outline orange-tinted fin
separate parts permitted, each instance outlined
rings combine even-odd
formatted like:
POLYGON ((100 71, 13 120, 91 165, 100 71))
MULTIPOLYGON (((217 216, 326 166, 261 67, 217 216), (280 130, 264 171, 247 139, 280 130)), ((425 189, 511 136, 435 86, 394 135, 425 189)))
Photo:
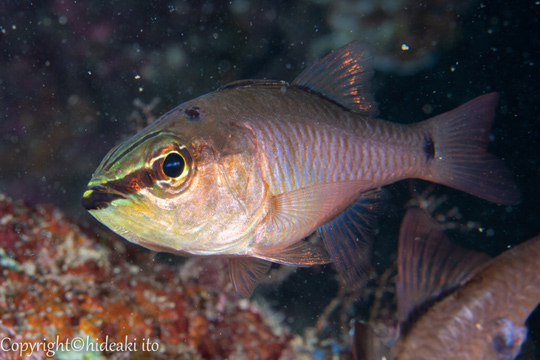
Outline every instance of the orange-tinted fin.
POLYGON ((253 253, 253 256, 265 260, 286 265, 290 265, 304 267, 315 265, 320 265, 330 263, 331 261, 330 257, 326 250, 321 246, 302 240, 284 248, 267 251, 266 249, 263 254, 253 253))
POLYGON ((271 264, 266 261, 254 258, 234 258, 229 260, 230 275, 235 291, 245 297, 250 297, 262 277, 269 271, 271 264))
POLYGON ((476 98, 449 112, 440 115, 419 124, 425 128, 425 138, 426 155, 431 166, 431 170, 424 179, 443 184, 493 202, 503 204, 514 204, 520 201, 520 196, 513 179, 512 175, 501 160, 486 152, 490 134, 490 129, 498 99, 498 93, 491 93, 476 98))
POLYGON ((382 207, 385 193, 380 190, 374 190, 363 194, 357 201, 332 221, 320 227, 319 231, 324 241, 326 247, 338 271, 349 284, 357 288, 363 286, 360 281, 368 271, 374 228, 378 214, 382 207))
POLYGON ((466 282, 482 269, 489 259, 487 255, 464 249, 450 242, 443 232, 440 225, 423 210, 418 208, 414 208, 407 211, 401 225, 398 248, 398 270, 397 289, 398 317, 401 324, 409 321, 416 310, 427 306, 433 301, 442 296, 447 294, 466 282))
POLYGON ((332 52, 305 70, 293 81, 291 85, 317 93, 347 108, 352 111, 372 118, 378 114, 378 108, 373 98, 370 88, 372 77, 374 73, 370 48, 367 44, 358 41, 354 41, 332 52))

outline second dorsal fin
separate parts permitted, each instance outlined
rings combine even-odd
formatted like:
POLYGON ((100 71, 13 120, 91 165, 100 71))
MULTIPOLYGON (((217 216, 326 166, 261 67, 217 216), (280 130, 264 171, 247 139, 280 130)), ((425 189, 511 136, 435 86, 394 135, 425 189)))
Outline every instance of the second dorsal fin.
POLYGON ((291 85, 318 93, 352 111, 370 117, 378 116, 378 108, 373 98, 370 88, 371 79, 374 73, 371 54, 368 45, 359 41, 354 41, 328 54, 322 59, 306 69, 293 81, 291 85))

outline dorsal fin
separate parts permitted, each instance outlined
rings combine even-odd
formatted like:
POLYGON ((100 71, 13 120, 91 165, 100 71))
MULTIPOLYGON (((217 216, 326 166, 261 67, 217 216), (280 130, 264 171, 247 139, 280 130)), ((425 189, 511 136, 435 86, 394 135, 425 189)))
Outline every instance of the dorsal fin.
POLYGON ((440 225, 423 210, 418 208, 408 209, 403 219, 400 231, 398 250, 398 274, 397 287, 398 317, 404 331, 408 330, 402 325, 408 325, 415 311, 424 307, 441 296, 449 293, 470 279, 486 264, 489 259, 487 255, 464 249, 450 242, 442 230, 440 225))
POLYGON ((372 118, 378 114, 378 107, 374 100, 370 88, 371 79, 374 73, 372 62, 371 52, 368 45, 359 41, 354 41, 328 54, 322 59, 306 69, 293 81, 291 85, 320 94, 347 108, 352 111, 372 118))
POLYGON ((280 88, 289 86, 288 82, 276 80, 266 80, 248 79, 246 80, 239 80, 231 82, 220 87, 217 91, 221 91, 223 90, 237 88, 260 87, 280 88))

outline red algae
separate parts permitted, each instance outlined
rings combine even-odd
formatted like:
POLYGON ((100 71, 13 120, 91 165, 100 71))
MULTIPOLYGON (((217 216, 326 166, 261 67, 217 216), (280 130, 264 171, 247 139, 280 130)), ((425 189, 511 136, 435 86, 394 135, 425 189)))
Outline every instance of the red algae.
MULTIPOLYGON (((263 359, 296 358, 293 342, 298 341, 286 328, 272 326, 267 316, 263 316, 256 303, 237 297, 224 270, 226 264, 220 261, 189 260, 181 269, 155 260, 155 253, 141 249, 111 234, 97 234, 74 223, 58 209, 47 206, 32 206, 12 200, 0 193, 0 334, 2 339, 9 338, 12 344, 65 342, 78 337, 94 343, 116 342, 136 344, 137 348, 123 348, 120 352, 110 348, 86 356, 103 356, 109 358, 258 358, 263 359), (144 344, 155 344, 153 349, 142 350, 144 344)), ((43 348, 35 351, 25 350, 22 354, 36 358, 44 358, 53 355, 43 348)), ((19 352, 9 351, 0 353, 0 359, 17 358, 19 352)))

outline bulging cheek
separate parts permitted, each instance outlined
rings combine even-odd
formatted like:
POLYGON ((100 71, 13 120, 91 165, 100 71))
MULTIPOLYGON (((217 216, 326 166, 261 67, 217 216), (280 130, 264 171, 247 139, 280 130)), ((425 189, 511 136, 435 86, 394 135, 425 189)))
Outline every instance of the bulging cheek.
POLYGON ((123 209, 126 211, 121 211, 115 216, 114 223, 126 233, 133 234, 134 238, 142 238, 153 243, 159 243, 163 241, 174 232, 174 216, 165 212, 150 212, 147 207, 140 207, 142 208, 123 209))
POLYGON ((219 217, 219 209, 218 205, 220 200, 218 193, 209 189, 206 193, 202 192, 198 195, 194 192, 187 198, 182 201, 175 204, 176 220, 179 229, 183 232, 195 231, 211 221, 215 221, 215 219, 219 217))
POLYGON ((172 194, 163 193, 160 191, 156 191, 153 189, 145 188, 147 189, 141 189, 137 195, 137 207, 139 211, 158 214, 162 212, 171 211, 177 211, 178 205, 185 201, 183 194, 172 195, 172 194))

